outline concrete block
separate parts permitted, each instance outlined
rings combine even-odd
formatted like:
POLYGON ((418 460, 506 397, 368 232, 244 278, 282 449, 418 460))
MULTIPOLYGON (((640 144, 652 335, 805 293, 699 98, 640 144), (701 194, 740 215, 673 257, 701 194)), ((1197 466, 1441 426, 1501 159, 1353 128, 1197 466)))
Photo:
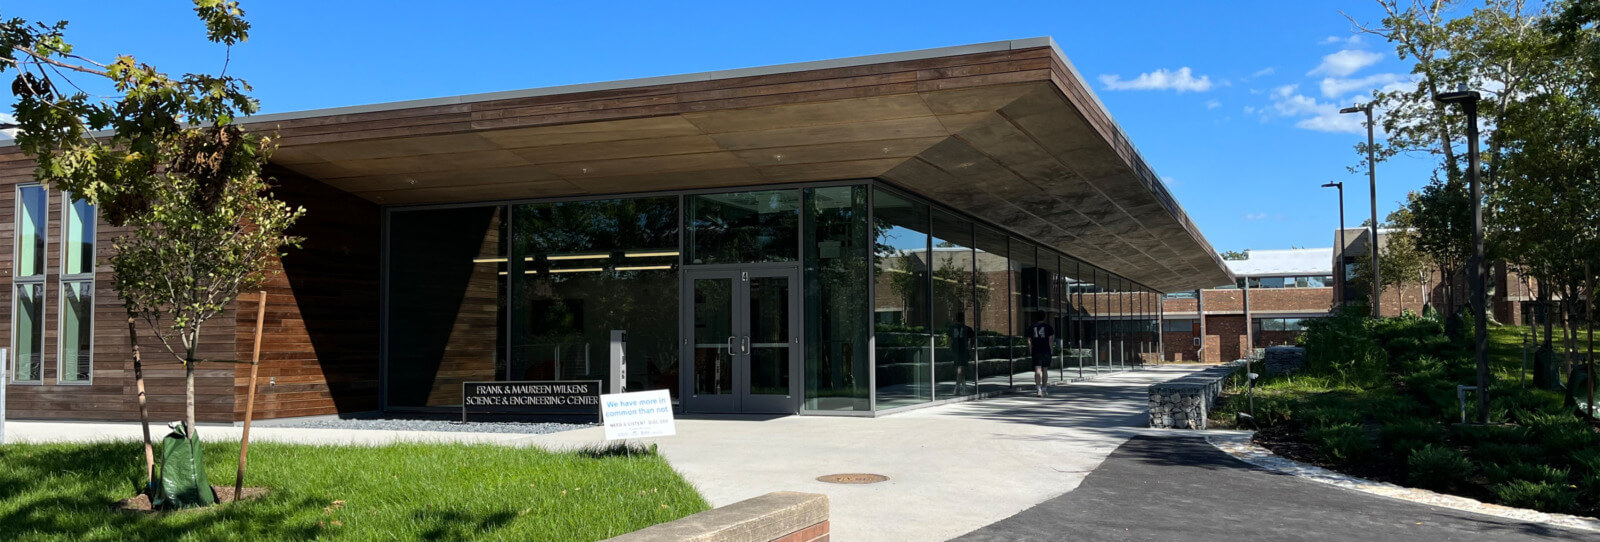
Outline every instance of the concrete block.
POLYGON ((618 542, 667 542, 671 541, 714 542, 764 542, 781 539, 808 529, 814 531, 829 520, 829 501, 825 495, 795 492, 774 492, 609 539, 618 542))

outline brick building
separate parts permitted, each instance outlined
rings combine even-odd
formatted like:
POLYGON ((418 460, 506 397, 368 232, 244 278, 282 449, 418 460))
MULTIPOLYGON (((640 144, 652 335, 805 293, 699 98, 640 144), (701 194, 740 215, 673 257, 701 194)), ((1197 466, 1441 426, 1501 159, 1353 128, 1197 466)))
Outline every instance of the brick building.
MULTIPOLYGON (((1343 288, 1343 275, 1356 273, 1357 263, 1369 259, 1369 231, 1363 227, 1334 231, 1333 248, 1249 251, 1246 259, 1225 262, 1237 279, 1235 284, 1213 288, 1166 294, 1162 302, 1164 358, 1169 361, 1220 362, 1244 357, 1248 344, 1257 349, 1283 344, 1295 344, 1306 320, 1324 317, 1342 300, 1351 301, 1364 297, 1364 292, 1343 288)), ((1444 278, 1437 269, 1430 269, 1398 285, 1385 287, 1380 298, 1380 312, 1385 316, 1397 316, 1406 312, 1422 314, 1427 306, 1440 311, 1467 306, 1470 293, 1464 273, 1444 278)), ((1492 262, 1489 268, 1489 303, 1493 321, 1514 325, 1524 324, 1530 317, 1535 283, 1517 274, 1506 262, 1492 262)), ((1380 250, 1396 230, 1378 229, 1380 250)))
POLYGON ((1246 259, 1225 262, 1238 281, 1228 286, 1168 294, 1163 298, 1163 334, 1164 352, 1166 360, 1217 362, 1245 357, 1249 343, 1257 348, 1281 344, 1293 344, 1305 319, 1326 317, 1334 301, 1333 248, 1251 251, 1246 259))

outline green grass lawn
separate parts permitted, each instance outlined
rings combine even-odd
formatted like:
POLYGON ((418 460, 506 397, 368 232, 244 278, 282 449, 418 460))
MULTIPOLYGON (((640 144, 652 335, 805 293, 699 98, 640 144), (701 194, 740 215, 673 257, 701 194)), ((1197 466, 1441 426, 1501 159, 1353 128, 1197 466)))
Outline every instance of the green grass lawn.
MULTIPOLYGON (((0 444, 0 541, 42 540, 101 541, 190 540, 599 540, 706 510, 709 504, 658 454, 562 453, 487 445, 401 444, 380 447, 295 445, 260 443, 252 445, 246 486, 268 486, 273 492, 261 499, 203 509, 153 515, 112 510, 111 503, 134 495, 143 461, 139 446, 131 441, 87 444, 0 444)), ((231 486, 238 456, 238 443, 206 443, 205 456, 212 485, 231 486)))

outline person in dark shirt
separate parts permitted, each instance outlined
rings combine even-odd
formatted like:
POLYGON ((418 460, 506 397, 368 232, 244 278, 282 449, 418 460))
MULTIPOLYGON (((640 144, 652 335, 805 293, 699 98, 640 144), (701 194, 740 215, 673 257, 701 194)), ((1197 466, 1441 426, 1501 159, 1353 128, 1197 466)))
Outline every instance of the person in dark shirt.
POLYGON ((949 326, 947 333, 956 371, 956 395, 963 395, 965 370, 972 362, 974 334, 973 329, 965 324, 963 312, 956 312, 955 321, 949 326))
POLYGON ((1050 365, 1052 354, 1052 340, 1056 332, 1052 326, 1046 322, 1046 315, 1042 312, 1036 312, 1034 316, 1035 322, 1025 330, 1031 355, 1036 385, 1036 390, 1039 397, 1045 397, 1046 370, 1050 365))

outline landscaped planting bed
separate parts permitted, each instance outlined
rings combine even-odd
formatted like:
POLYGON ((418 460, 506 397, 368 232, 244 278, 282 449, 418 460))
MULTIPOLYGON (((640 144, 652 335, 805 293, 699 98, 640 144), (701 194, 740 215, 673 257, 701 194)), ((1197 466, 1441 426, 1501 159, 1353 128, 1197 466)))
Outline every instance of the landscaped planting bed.
MULTIPOLYGON (((1476 371, 1468 337, 1447 338, 1439 321, 1411 316, 1372 321, 1361 316, 1358 308, 1314 324, 1302 340, 1310 362, 1305 373, 1261 378, 1255 391, 1256 442, 1283 456, 1366 478, 1460 495, 1505 505, 1559 513, 1600 516, 1600 432, 1568 403, 1561 392, 1534 389, 1520 378, 1520 328, 1490 326, 1492 381, 1488 425, 1463 424, 1456 385, 1476 383, 1476 371)), ((1212 411, 1211 423, 1226 427, 1238 423, 1234 413, 1250 411, 1248 396, 1235 386, 1223 399, 1223 406, 1212 411)), ((1467 418, 1477 419, 1473 396, 1469 392, 1467 418)))
MULTIPOLYGON (((137 540, 463 540, 599 540, 709 509, 707 502, 659 456, 646 450, 616 448, 587 452, 551 453, 536 449, 454 444, 398 444, 378 447, 293 445, 255 442, 251 447, 247 484, 270 490, 260 498, 199 509, 154 513, 116 510, 113 503, 132 496, 141 482, 142 459, 137 442, 112 442, 85 444, 0 444, 0 540, 122 541, 137 540)), ((237 443, 206 443, 205 456, 213 485, 231 487, 238 451, 237 443)))

